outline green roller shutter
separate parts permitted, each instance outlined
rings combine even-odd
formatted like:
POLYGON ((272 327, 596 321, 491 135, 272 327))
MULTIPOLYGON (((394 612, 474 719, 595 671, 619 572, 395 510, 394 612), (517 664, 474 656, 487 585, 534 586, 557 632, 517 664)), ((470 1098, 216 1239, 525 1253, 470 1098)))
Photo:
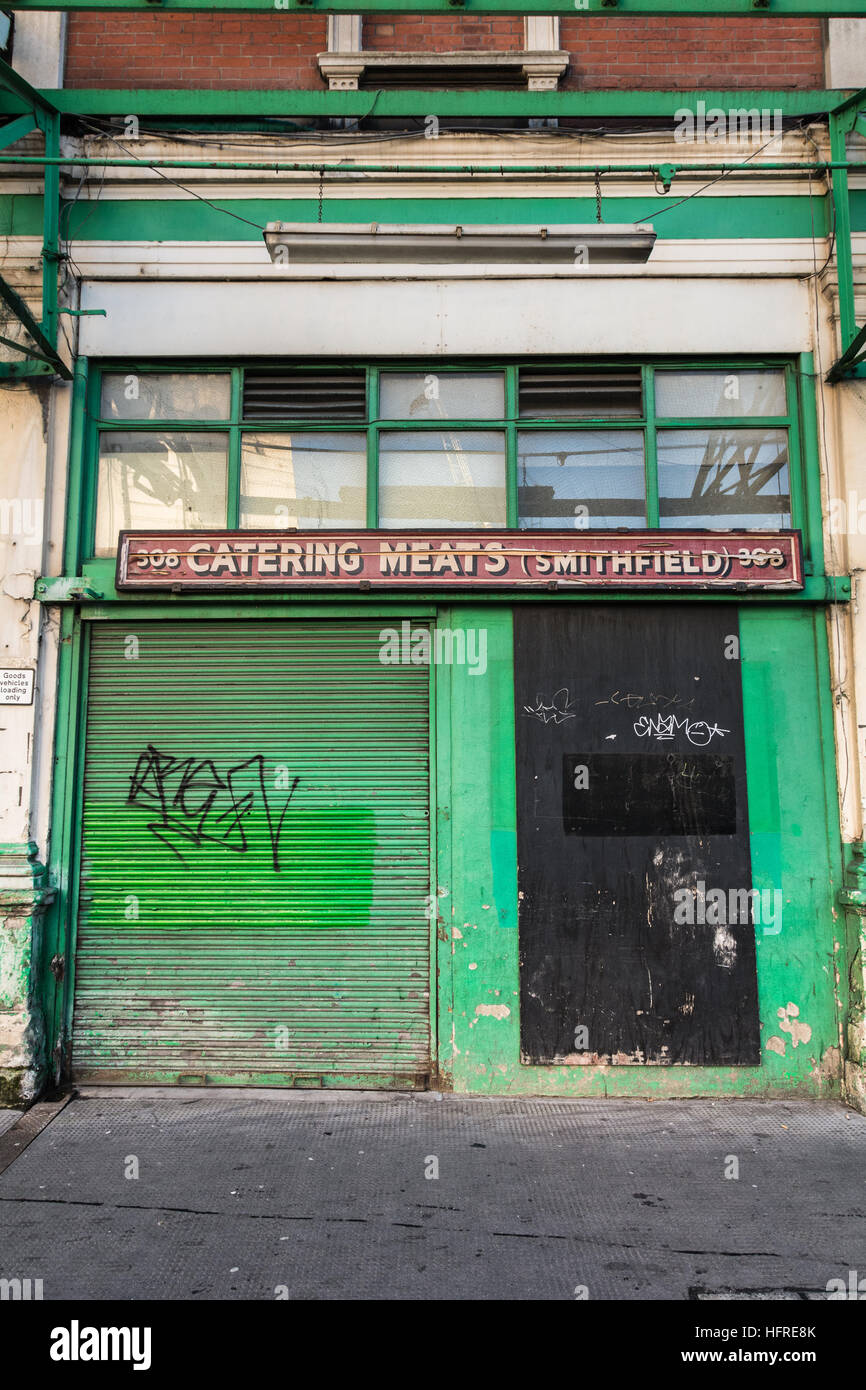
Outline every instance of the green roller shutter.
POLYGON ((428 744, 429 667, 380 663, 379 622, 228 621, 95 623, 91 642, 72 1063, 77 1079, 285 1084, 421 1085, 430 1068, 429 933, 430 858, 428 744))

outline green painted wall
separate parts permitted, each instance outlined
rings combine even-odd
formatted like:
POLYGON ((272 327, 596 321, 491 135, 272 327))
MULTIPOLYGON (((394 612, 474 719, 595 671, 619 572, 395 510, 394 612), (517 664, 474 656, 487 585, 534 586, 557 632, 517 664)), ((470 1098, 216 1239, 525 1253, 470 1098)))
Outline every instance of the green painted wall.
POLYGON ((461 667, 438 670, 439 786, 453 785, 450 798, 439 805, 439 883, 449 891, 440 899, 440 1035, 442 1064, 457 1091, 576 1095, 684 1095, 725 1093, 838 1095, 844 978, 844 927, 833 905, 840 872, 824 615, 820 609, 764 604, 740 609, 741 648, 754 886, 782 888, 781 931, 758 933, 758 973, 763 1059, 760 1068, 521 1066, 519 1060, 516 843, 511 618, 507 610, 461 607, 439 617, 449 625, 487 628, 488 671, 482 678, 461 667), (836 983, 837 960, 843 980, 836 983))
MULTIPOLYGON (((754 886, 782 889, 781 931, 758 932, 757 953, 762 1042, 762 1066, 741 1068, 520 1066, 519 1057, 518 960, 512 625, 510 605, 465 601, 439 606, 437 620, 442 627, 486 632, 486 671, 473 675, 471 666, 439 666, 433 670, 434 789, 439 920, 437 926, 439 1083, 459 1091, 577 1095, 793 1094, 839 1096, 839 1048, 847 1003, 843 921, 834 905, 841 876, 825 608, 781 599, 739 604, 745 729, 754 886)), ((56 877, 68 915, 74 917, 77 897, 75 857, 76 790, 69 782, 57 794, 69 807, 60 818, 68 825, 66 849, 58 832, 56 877)), ((207 606, 170 605, 206 616, 277 616, 274 606, 225 602, 207 606)), ((169 605, 138 605, 138 611, 167 617, 169 605)), ((365 609, 343 603, 342 615, 365 609)))
MULTIPOLYGON (((214 196, 212 207, 192 199, 102 201, 62 206, 61 225, 64 238, 115 241, 225 240, 258 241, 265 223, 276 220, 317 221, 317 201, 309 198, 238 198, 214 196)), ((659 221, 658 234, 669 240, 704 236, 740 238, 807 237, 814 233, 825 237, 828 226, 828 200, 816 195, 811 207, 807 196, 704 196, 682 203, 674 190, 669 197, 655 197, 649 184, 642 197, 603 198, 603 215, 606 222, 659 221)), ((433 223, 596 222, 595 196, 575 198, 554 197, 408 198, 347 200, 332 196, 333 188, 325 185, 323 221, 345 222, 398 221, 433 223)), ((42 232, 42 200, 36 195, 0 196, 0 234, 37 236, 42 232)))
MULTIPOLYGON (((80 204, 62 218, 63 235, 90 240, 258 240, 267 221, 317 221, 316 199, 239 199, 214 197, 215 208, 190 200, 149 201, 142 199, 80 204), (252 227, 236 217, 250 219, 252 227)), ((827 200, 814 198, 811 214, 808 197, 701 197, 678 205, 678 196, 656 198, 648 183, 645 195, 631 198, 603 198, 603 215, 606 222, 650 221, 663 214, 657 232, 666 238, 721 237, 808 237, 814 231, 819 237, 827 234, 827 200)), ((596 222, 596 207, 593 195, 578 198, 532 197, 437 198, 337 199, 326 181, 322 220, 342 222, 401 221, 423 223, 596 222)))

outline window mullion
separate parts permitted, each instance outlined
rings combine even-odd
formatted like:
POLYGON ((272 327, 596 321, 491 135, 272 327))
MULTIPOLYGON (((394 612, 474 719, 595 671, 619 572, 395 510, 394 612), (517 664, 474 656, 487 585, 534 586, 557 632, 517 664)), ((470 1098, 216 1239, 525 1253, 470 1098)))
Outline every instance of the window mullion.
POLYGON ((379 369, 371 366, 368 370, 367 381, 367 478, 366 523, 368 528, 378 527, 379 505, 378 425, 374 423, 379 417, 379 369))
POLYGON ((652 529, 659 529, 659 499, 658 482, 654 368, 648 365, 644 370, 644 397, 646 422, 645 441, 646 513, 647 526, 652 529))
POLYGON ((810 540, 808 524, 808 509, 804 460, 799 427, 800 420, 796 397, 796 383, 793 368, 788 364, 785 374, 789 421, 786 426, 788 462, 791 527, 802 532, 804 543, 804 564, 807 574, 812 569, 810 540))
POLYGON ((238 423, 241 415, 241 400, 242 368, 233 368, 231 372, 231 397, 228 460, 227 495, 227 528, 231 530, 238 529, 240 522, 241 452, 241 431, 238 423))
POLYGON ((506 527, 517 528, 519 524, 518 470, 517 445, 517 367, 512 365, 505 368, 506 460, 506 527))

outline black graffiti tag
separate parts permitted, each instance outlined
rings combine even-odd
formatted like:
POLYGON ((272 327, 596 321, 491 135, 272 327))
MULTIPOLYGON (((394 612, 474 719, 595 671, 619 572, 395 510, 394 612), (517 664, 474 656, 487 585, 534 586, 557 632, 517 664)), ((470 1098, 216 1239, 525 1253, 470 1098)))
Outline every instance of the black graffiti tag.
POLYGON ((246 854, 249 845, 244 823, 259 804, 264 810, 270 843, 274 872, 280 872, 279 846, 285 815, 301 778, 295 777, 278 818, 271 807, 265 782, 263 756, 256 755, 232 767, 221 778, 212 759, 177 758, 150 745, 140 754, 131 780, 127 804, 157 807, 161 817, 149 823, 146 828, 169 849, 188 868, 187 861, 172 838, 198 848, 206 841, 219 844, 236 853, 246 854))

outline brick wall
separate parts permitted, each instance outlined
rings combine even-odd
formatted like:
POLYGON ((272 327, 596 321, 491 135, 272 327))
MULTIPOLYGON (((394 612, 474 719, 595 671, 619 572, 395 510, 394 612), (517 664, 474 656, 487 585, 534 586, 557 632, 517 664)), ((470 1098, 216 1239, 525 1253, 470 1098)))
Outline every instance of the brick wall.
POLYGON ((315 57, 327 47, 327 22, 325 17, 283 13, 135 14, 86 12, 69 14, 66 71, 67 87, 108 88, 179 88, 187 85, 204 88, 317 88, 323 87, 315 57))
POLYGON ((379 16, 365 16, 363 23, 363 46, 373 50, 390 50, 414 52, 445 52, 469 49, 502 51, 512 49, 522 49, 524 45, 524 25, 522 16, 507 17, 491 14, 483 14, 466 17, 446 15, 384 13, 379 16))
POLYGON ((729 17, 699 17, 678 19, 672 16, 616 17, 591 15, 563 17, 560 27, 560 45, 571 54, 570 68, 560 85, 565 88, 630 88, 634 89, 819 88, 824 86, 822 23, 821 19, 729 17))
MULTIPOLYGON (((315 57, 327 47, 326 17, 291 13, 134 14, 87 12, 69 15, 66 80, 69 87, 136 88, 323 88, 315 57)), ((595 14, 564 17, 561 22, 561 47, 571 52, 571 66, 561 85, 566 88, 696 89, 701 88, 819 88, 824 86, 822 24, 820 19, 729 17, 612 17, 595 14)), ((508 50, 523 47, 523 18, 498 16, 404 15, 387 13, 364 18, 364 46, 371 49, 421 52, 472 49, 508 50)))

